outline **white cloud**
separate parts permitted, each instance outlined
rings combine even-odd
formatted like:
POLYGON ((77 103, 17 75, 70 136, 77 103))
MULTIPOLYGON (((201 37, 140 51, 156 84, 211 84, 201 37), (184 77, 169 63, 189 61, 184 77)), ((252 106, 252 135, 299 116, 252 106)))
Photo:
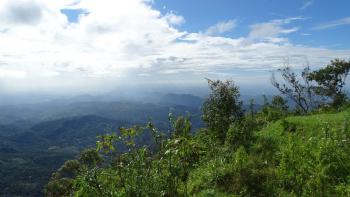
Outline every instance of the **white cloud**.
POLYGON ((295 32, 299 30, 299 28, 297 27, 295 27, 287 29, 283 28, 279 25, 274 23, 260 23, 262 24, 257 24, 252 26, 251 29, 251 33, 250 31, 249 37, 253 39, 265 38, 269 38, 278 36, 282 34, 287 34, 295 32))
POLYGON ((295 32, 299 30, 299 27, 295 27, 287 28, 283 26, 290 24, 292 21, 303 20, 306 18, 300 17, 289 17, 291 18, 273 20, 269 22, 255 24, 251 26, 251 30, 248 37, 251 39, 255 40, 264 39, 268 39, 275 38, 283 34, 289 34, 295 32))
POLYGON ((180 31, 177 27, 186 21, 183 17, 172 13, 162 14, 153 8, 150 1, 136 0, 121 1, 109 0, 62 0, 58 1, 46 0, 2 0, 0 5, 0 83, 15 85, 11 79, 17 79, 16 84, 21 80, 21 89, 27 86, 36 87, 78 87, 91 86, 95 88, 106 84, 129 83, 133 80, 141 79, 150 83, 159 79, 174 81, 180 77, 182 81, 200 78, 217 73, 225 73, 229 75, 238 69, 245 70, 268 70, 276 68, 282 64, 285 57, 290 57, 293 63, 300 65, 307 55, 311 64, 321 65, 336 57, 341 58, 349 58, 350 51, 344 50, 332 50, 296 45, 289 43, 287 38, 281 36, 297 31, 297 27, 285 27, 295 20, 302 20, 301 17, 282 19, 254 25, 249 35, 241 38, 230 38, 216 35, 233 29, 236 24, 235 20, 220 23, 208 29, 207 34, 180 31), (61 12, 62 9, 78 9, 88 13, 80 16, 78 22, 70 23, 66 15, 61 12), (20 13, 13 13, 9 10, 15 10, 20 13), (39 15, 33 14, 33 10, 39 13, 39 15))
POLYGON ((12 78, 10 79, 17 78, 25 78, 27 74, 26 72, 19 70, 2 69, 0 67, 0 78, 12 78))
POLYGON ((313 1, 311 0, 306 0, 306 2, 305 0, 303 4, 300 8, 300 10, 304 10, 311 6, 313 3, 313 1))
POLYGON ((350 25, 350 17, 346 17, 344 18, 343 18, 336 20, 328 22, 315 26, 314 29, 319 30, 321 30, 333 28, 339 26, 346 25, 350 25))
POLYGON ((163 18, 171 25, 180 25, 184 23, 185 23, 185 21, 184 17, 179 15, 175 15, 174 13, 170 13, 166 14, 163 18))
POLYGON ((230 31, 236 27, 237 23, 237 21, 235 20, 230 20, 226 21, 222 21, 214 25, 209 27, 206 31, 205 34, 208 35, 215 35, 224 33, 230 31))

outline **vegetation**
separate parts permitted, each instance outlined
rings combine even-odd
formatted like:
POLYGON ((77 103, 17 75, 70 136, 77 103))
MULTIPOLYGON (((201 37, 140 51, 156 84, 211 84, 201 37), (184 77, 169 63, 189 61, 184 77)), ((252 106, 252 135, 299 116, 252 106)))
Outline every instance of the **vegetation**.
POLYGON ((345 86, 345 81, 349 73, 350 69, 350 61, 335 59, 328 65, 324 68, 313 72, 308 75, 308 79, 312 81, 316 81, 318 85, 314 87, 316 94, 326 97, 329 97, 332 101, 332 106, 336 107, 340 106, 346 102, 346 95, 343 91, 343 87, 345 86))
POLYGON ((282 80, 283 78, 284 83, 281 83, 276 80, 274 73, 272 75, 271 81, 273 86, 277 88, 280 92, 283 95, 294 102, 296 106, 296 110, 300 113, 307 113, 314 109, 316 104, 315 101, 316 94, 314 94, 312 86, 309 79, 310 71, 309 66, 306 66, 302 72, 300 77, 296 73, 292 71, 288 65, 283 68, 278 70, 281 74, 282 80))
POLYGON ((320 107, 330 103, 331 107, 338 108, 346 103, 346 95, 343 89, 345 82, 350 70, 350 61, 335 59, 330 62, 330 64, 323 68, 311 72, 308 64, 301 73, 301 77, 290 69, 288 65, 281 69, 278 69, 284 82, 278 82, 274 74, 272 74, 272 85, 278 89, 282 95, 283 95, 294 102, 296 106, 296 110, 302 113, 307 113, 318 107, 320 107))
POLYGON ((242 108, 241 110, 242 102, 238 100, 240 95, 238 87, 236 87, 232 81, 228 81, 224 82, 218 80, 214 81, 208 79, 208 83, 211 93, 208 99, 204 102, 202 110, 203 110, 203 119, 207 126, 214 134, 220 141, 224 141, 226 133, 231 124, 238 120, 242 115, 242 108))
MULTIPOLYGON (((338 100, 332 99, 333 109, 327 108, 320 113, 317 107, 313 106, 311 97, 326 96, 332 98, 342 94, 343 80, 347 73, 347 69, 339 71, 343 77, 332 74, 334 70, 327 67, 311 73, 307 68, 302 75, 306 83, 301 84, 294 73, 288 68, 282 70, 282 77, 287 83, 283 85, 274 84, 282 94, 295 102, 296 108, 288 107, 285 98, 276 95, 271 102, 266 101, 261 111, 254 111, 254 102, 251 102, 250 112, 243 114, 238 89, 232 82, 208 81, 211 93, 203 106, 203 119, 208 127, 191 132, 192 127, 189 116, 180 116, 176 118, 169 113, 170 130, 166 131, 159 130, 151 122, 145 125, 126 128, 120 128, 120 133, 116 133, 100 136, 95 148, 83 152, 79 158, 67 162, 53 174, 45 190, 47 196, 167 196, 350 196, 350 135, 349 120, 350 110, 343 104, 335 104, 338 100), (134 140, 143 133, 151 133, 153 143, 149 145, 140 145, 134 140), (331 87, 329 77, 336 80, 338 89, 328 94, 322 93, 331 87)), ((330 66, 337 66, 341 61, 335 60, 330 66)), ((317 106, 326 105, 327 100, 317 106)))
MULTIPOLYGON (((187 111, 191 113, 192 128, 201 128, 203 124, 200 120, 200 114, 199 107, 193 105, 193 98, 201 99, 200 98, 191 96, 192 100, 185 96, 169 95, 165 98, 169 99, 173 96, 178 103, 181 100, 185 100, 187 106, 183 106, 173 105, 174 101, 167 103, 155 103, 155 104, 135 102, 89 102, 67 103, 42 103, 27 105, 0 106, 0 194, 1 197, 23 196, 27 197, 32 196, 44 196, 43 189, 47 183, 52 173, 58 169, 64 162, 70 159, 74 159, 80 152, 87 148, 95 146, 96 140, 96 136, 116 131, 122 126, 126 127, 147 122, 151 117, 156 125, 164 131, 168 130, 168 116, 170 107, 175 117, 187 111)), ((143 133, 136 141, 137 145, 147 144, 151 144, 151 133, 143 133)), ((120 150, 125 148, 120 146, 120 150)))

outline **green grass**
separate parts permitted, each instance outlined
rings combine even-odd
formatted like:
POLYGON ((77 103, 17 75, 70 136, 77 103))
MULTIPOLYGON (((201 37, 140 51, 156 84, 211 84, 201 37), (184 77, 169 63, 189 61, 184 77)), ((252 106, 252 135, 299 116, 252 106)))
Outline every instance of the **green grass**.
MULTIPOLYGON (((135 177, 133 172, 141 172, 148 164, 137 158, 153 159, 154 165, 149 165, 148 170, 143 173, 145 182, 150 182, 154 190, 154 194, 167 192, 171 194, 195 196, 311 196, 350 196, 350 131, 347 125, 350 114, 350 108, 341 112, 317 114, 305 116, 290 116, 269 124, 255 134, 248 145, 241 142, 242 138, 235 138, 233 142, 240 146, 234 146, 228 143, 220 144, 204 131, 197 134, 196 138, 187 138, 200 149, 199 159, 192 159, 193 165, 187 165, 186 171, 181 168, 169 168, 170 161, 173 166, 183 166, 183 161, 187 161, 187 157, 182 157, 178 152, 186 149, 190 150, 192 146, 180 146, 180 139, 187 139, 183 135, 178 138, 166 141, 165 149, 160 154, 159 160, 140 154, 129 154, 130 158, 124 162, 133 161, 113 176, 121 180, 129 180, 128 189, 138 187, 147 196, 150 187, 139 187, 135 177), (168 150, 174 150, 171 158, 167 155, 168 150), (153 176, 146 176, 149 172, 158 172, 153 176), (160 188, 158 183, 164 183, 160 188), (135 161, 140 163, 135 165, 135 161)), ((106 191, 124 192, 126 187, 122 185, 118 188, 109 186, 109 179, 105 179, 101 184, 106 186, 106 191)), ((249 129, 259 129, 260 127, 239 128, 246 132, 239 132, 238 135, 250 134, 249 129)), ((84 182, 87 178, 83 178, 81 184, 85 188, 90 189, 90 182, 84 182)), ((116 169, 108 168, 104 172, 116 169)), ((194 155, 194 151, 187 155, 194 155)))
MULTIPOLYGON (((329 114, 320 114, 304 116, 291 116, 284 119, 288 124, 296 126, 294 131, 298 135, 305 138, 310 137, 318 136, 322 133, 325 128, 334 129, 340 129, 344 128, 344 124, 350 117, 350 108, 341 112, 329 114)), ((283 127, 283 120, 279 120, 275 122, 268 125, 257 134, 259 136, 264 137, 275 137, 279 138, 287 137, 285 129, 283 127)))

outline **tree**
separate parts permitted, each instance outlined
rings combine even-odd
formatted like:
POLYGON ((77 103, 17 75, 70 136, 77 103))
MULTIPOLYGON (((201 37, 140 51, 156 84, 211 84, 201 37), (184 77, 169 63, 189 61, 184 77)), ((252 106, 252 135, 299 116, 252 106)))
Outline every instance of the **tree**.
POLYGON ((90 148, 83 151, 78 159, 66 161, 57 171, 53 173, 47 185, 44 190, 45 190, 45 195, 50 197, 50 196, 54 197, 59 196, 72 196, 75 190, 75 178, 79 175, 92 169, 103 162, 103 159, 99 153, 94 149, 90 148))
MULTIPOLYGON (((284 117, 288 114, 288 108, 287 101, 281 96, 274 96, 272 99, 271 103, 270 103, 266 100, 259 114, 260 114, 260 118, 262 118, 266 123, 268 122, 275 121, 284 117)), ((268 99, 265 97, 264 97, 264 98, 268 99)))
POLYGON ((315 101, 313 89, 309 79, 310 71, 309 65, 305 67, 301 74, 301 79, 296 73, 291 70, 289 66, 285 66, 284 68, 278 70, 281 74, 282 80, 283 78, 284 83, 279 83, 275 77, 274 73, 272 73, 271 81, 273 86, 279 90, 281 94, 285 96, 291 100, 296 104, 297 110, 303 112, 301 113, 306 113, 315 107, 315 101))
POLYGON ((242 109, 242 103, 239 99, 240 95, 238 87, 230 80, 223 82, 219 80, 213 81, 207 78, 209 87, 211 91, 208 99, 204 102, 202 110, 203 112, 203 120, 207 125, 210 131, 214 132, 215 137, 216 137, 222 142, 224 142, 226 135, 227 130, 229 129, 230 125, 238 119, 243 116, 242 109))
POLYGON ((68 160, 55 172, 52 175, 49 181, 44 190, 45 190, 45 196, 51 197, 60 196, 71 196, 74 190, 74 178, 81 172, 82 168, 81 162, 80 164, 78 160, 68 160))
POLYGON ((343 91, 343 87, 345 86, 345 81, 349 73, 350 69, 350 61, 335 59, 330 62, 327 66, 321 69, 311 72, 307 79, 317 82, 318 86, 315 87, 315 91, 318 95, 327 97, 332 99, 332 106, 337 107, 343 104, 346 100, 346 95, 343 91))
POLYGON ((284 113, 287 113, 288 111, 288 105, 286 100, 281 96, 274 96, 271 102, 271 106, 275 109, 276 109, 284 113))

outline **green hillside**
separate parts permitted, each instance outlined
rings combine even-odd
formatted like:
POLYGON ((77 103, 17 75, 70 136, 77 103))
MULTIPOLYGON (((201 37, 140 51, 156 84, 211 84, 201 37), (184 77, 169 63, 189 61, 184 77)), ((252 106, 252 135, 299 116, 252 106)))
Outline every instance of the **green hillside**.
MULTIPOLYGON (((95 149, 90 149, 82 153, 80 157, 74 160, 67 161, 58 171, 53 174, 46 188, 47 196, 193 196, 350 196, 350 131, 348 124, 349 109, 338 112, 326 112, 315 114, 296 115, 286 112, 284 107, 279 107, 271 102, 266 104, 260 112, 254 113, 247 113, 238 120, 231 122, 228 128, 223 128, 224 135, 217 133, 216 127, 210 128, 210 124, 215 124, 219 121, 226 121, 220 117, 215 117, 214 122, 207 121, 207 126, 192 133, 190 119, 185 117, 174 118, 171 114, 169 118, 171 127, 170 136, 165 136, 151 124, 120 129, 120 135, 107 135, 100 137, 95 149), (155 147, 138 146, 133 139, 145 131, 152 131, 155 147), (128 151, 120 151, 116 145, 124 144, 128 151)), ((213 102, 203 107, 212 107, 213 102)), ((232 105, 227 109, 232 109, 232 105)))
POLYGON ((249 152, 241 146, 236 152, 224 146, 216 149, 214 155, 200 164, 196 169, 191 172, 189 183, 189 189, 191 195, 198 196, 298 196, 349 196, 348 178, 350 167, 349 163, 350 159, 349 139, 350 131, 348 127, 348 119, 350 112, 348 109, 338 113, 332 113, 303 116, 291 116, 269 124, 260 131, 256 133, 256 142, 251 148, 249 152))
POLYGON ((280 148, 286 144, 290 138, 301 140, 302 142, 307 143, 315 139, 322 138, 330 135, 335 132, 336 133, 341 131, 346 132, 348 131, 348 126, 350 115, 350 109, 345 110, 337 113, 327 113, 319 114, 304 116, 292 116, 284 118, 268 125, 256 134, 260 139, 270 139, 276 141, 280 148))

